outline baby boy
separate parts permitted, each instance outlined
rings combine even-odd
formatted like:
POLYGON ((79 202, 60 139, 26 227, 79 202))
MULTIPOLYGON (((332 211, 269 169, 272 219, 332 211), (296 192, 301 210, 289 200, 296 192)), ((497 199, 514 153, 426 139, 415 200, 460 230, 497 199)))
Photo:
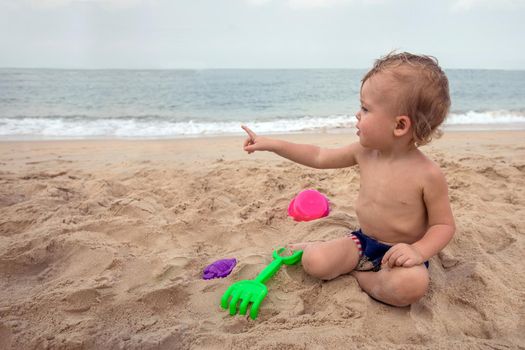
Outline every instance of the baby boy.
POLYGON ((326 149, 313 145, 299 144, 257 135, 247 127, 243 126, 249 137, 244 141, 244 150, 250 153, 257 151, 270 151, 302 165, 321 169, 340 168, 359 165, 360 177, 360 187, 356 207, 356 215, 361 228, 345 236, 324 242, 292 244, 291 249, 303 249, 302 266, 307 273, 320 279, 329 280, 348 273, 356 277, 361 288, 374 299, 395 306, 407 306, 417 301, 425 295, 429 285, 428 260, 442 250, 454 236, 455 224, 448 197, 448 187, 444 176, 438 165, 425 156, 419 147, 431 141, 432 137, 439 134, 439 127, 447 115, 450 105, 448 79, 433 57, 414 55, 406 52, 388 55, 376 61, 373 67, 363 78, 360 92, 361 106, 356 115, 359 141, 337 149, 326 149))

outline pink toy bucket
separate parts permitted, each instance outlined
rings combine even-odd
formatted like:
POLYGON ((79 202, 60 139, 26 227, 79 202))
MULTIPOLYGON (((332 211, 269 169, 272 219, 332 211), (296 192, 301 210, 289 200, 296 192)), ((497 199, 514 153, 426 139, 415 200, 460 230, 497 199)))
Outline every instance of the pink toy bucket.
POLYGON ((321 218, 327 216, 330 210, 328 199, 322 194, 316 190, 303 190, 290 202, 288 209, 288 215, 292 217, 296 221, 309 221, 321 218))

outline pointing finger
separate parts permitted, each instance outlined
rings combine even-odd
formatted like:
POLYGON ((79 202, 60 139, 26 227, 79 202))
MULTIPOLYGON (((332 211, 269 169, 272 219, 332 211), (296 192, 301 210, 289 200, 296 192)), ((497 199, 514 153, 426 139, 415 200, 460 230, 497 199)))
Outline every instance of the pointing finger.
POLYGON ((245 131, 253 141, 256 137, 256 135, 251 129, 244 125, 241 126, 244 131, 245 129, 245 131))

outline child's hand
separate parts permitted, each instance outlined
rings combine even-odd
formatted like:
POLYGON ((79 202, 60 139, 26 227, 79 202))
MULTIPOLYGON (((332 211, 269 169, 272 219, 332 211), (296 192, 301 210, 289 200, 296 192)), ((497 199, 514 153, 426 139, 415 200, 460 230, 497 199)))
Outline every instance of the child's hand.
POLYGON ((242 125, 241 127, 245 130, 249 137, 244 141, 244 150, 250 154, 256 151, 271 151, 272 144, 271 139, 264 137, 258 136, 250 129, 246 126, 242 125))
POLYGON ((420 253, 412 245, 403 243, 398 243, 388 250, 384 256, 382 260, 382 264, 387 264, 391 268, 395 266, 410 267, 422 264, 424 260, 420 253))

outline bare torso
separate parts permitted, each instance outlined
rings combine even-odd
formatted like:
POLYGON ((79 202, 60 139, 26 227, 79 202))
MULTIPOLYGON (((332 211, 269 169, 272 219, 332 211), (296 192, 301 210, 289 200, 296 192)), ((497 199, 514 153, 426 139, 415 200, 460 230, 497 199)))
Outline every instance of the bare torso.
POLYGON ((365 234, 378 240, 389 244, 402 243, 412 243, 418 240, 425 234, 428 224, 427 213, 423 197, 423 176, 422 172, 426 167, 421 165, 431 163, 419 150, 415 150, 405 158, 396 160, 384 160, 380 158, 378 152, 373 150, 365 150, 358 159, 360 171, 360 188, 356 206, 356 212, 360 226, 365 234))

